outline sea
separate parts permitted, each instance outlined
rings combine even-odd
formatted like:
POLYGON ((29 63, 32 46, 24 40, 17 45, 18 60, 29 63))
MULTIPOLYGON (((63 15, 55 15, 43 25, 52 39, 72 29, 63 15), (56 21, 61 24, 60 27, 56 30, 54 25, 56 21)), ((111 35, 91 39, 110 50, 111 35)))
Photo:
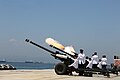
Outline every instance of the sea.
POLYGON ((9 64, 13 66, 17 69, 37 69, 35 70, 40 69, 53 69, 55 65, 54 63, 42 63, 34 62, 36 63, 26 62, 0 62, 0 64, 9 64))

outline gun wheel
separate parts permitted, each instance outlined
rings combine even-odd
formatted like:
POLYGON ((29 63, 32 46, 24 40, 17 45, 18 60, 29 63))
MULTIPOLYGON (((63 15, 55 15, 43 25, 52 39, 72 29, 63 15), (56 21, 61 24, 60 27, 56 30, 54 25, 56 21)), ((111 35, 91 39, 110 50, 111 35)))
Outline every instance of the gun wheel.
POLYGON ((59 63, 55 66, 55 70, 56 74, 61 75, 63 75, 67 74, 67 66, 63 63, 59 63))

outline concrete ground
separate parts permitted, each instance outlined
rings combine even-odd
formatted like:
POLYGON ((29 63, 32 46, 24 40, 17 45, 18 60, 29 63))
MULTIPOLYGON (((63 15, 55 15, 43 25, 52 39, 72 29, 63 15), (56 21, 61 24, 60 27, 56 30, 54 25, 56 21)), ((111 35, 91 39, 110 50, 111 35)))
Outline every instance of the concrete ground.
POLYGON ((93 75, 93 77, 89 77, 79 76, 75 73, 73 73, 74 75, 73 76, 65 75, 57 75, 54 71, 53 69, 48 69, 44 70, 0 70, 0 80, 107 80, 105 79, 110 80, 120 80, 120 72, 118 76, 111 74, 110 76, 112 77, 108 78, 107 77, 100 75, 93 75))

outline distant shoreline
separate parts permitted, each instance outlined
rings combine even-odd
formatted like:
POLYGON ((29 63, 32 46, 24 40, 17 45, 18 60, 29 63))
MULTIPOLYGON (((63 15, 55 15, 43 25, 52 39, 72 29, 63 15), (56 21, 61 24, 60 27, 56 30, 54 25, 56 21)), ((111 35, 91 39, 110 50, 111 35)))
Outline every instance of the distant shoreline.
POLYGON ((43 62, 35 62, 23 61, 0 61, 0 63, 37 63, 50 64, 57 64, 55 63, 43 62))
POLYGON ((53 69, 55 64, 51 63, 40 63, 34 62, 36 63, 32 63, 18 62, 0 62, 0 64, 9 64, 13 66, 17 69, 34 69, 38 70, 45 69, 53 69))

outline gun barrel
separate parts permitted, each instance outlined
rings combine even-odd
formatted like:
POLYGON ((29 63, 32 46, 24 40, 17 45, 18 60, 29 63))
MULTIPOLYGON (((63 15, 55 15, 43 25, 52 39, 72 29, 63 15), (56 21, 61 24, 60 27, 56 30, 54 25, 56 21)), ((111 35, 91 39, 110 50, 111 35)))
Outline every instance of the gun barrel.
POLYGON ((54 54, 56 53, 52 51, 38 44, 34 42, 29 40, 30 39, 26 39, 25 41, 30 43, 44 50, 53 54, 54 54))

